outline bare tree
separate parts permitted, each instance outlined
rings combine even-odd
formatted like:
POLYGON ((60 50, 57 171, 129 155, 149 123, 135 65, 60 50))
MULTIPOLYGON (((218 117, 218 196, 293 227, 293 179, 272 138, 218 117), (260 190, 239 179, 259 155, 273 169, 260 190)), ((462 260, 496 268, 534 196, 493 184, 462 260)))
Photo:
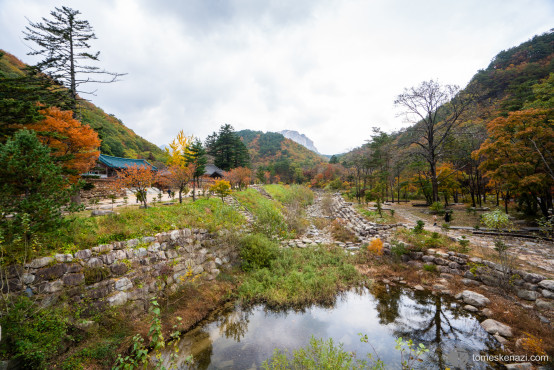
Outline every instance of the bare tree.
POLYGON ((400 114, 406 121, 415 125, 410 131, 413 135, 412 142, 419 147, 418 154, 425 158, 430 167, 430 174, 432 186, 432 201, 435 202, 439 200, 437 175, 436 170, 437 164, 443 154, 444 147, 453 132, 462 121, 461 117, 471 101, 467 96, 461 96, 459 87, 454 85, 442 85, 435 81, 431 80, 422 82, 419 86, 405 89, 403 93, 397 96, 394 104, 402 110, 400 114))
POLYGON ((98 61, 99 52, 91 53, 87 51, 91 47, 89 41, 96 38, 92 28, 87 20, 78 20, 79 11, 63 6, 50 12, 53 19, 42 18, 44 23, 34 23, 30 21, 24 32, 24 39, 36 43, 39 47, 31 50, 28 55, 41 55, 46 58, 36 65, 39 70, 49 75, 55 80, 69 89, 73 104, 74 115, 79 93, 94 94, 95 91, 90 92, 78 90, 80 85, 88 83, 107 83, 116 82, 118 77, 125 75, 102 70, 97 66, 83 65, 88 61, 98 61), (104 80, 99 76, 109 76, 104 80))

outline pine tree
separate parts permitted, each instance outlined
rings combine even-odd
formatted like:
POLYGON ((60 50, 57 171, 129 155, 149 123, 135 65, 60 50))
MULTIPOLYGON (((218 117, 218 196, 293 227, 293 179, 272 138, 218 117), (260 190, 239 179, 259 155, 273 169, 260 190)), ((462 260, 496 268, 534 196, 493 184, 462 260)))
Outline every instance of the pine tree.
POLYGON ((49 12, 53 19, 42 18, 43 23, 37 23, 29 22, 29 26, 23 31, 25 40, 32 41, 38 45, 38 49, 33 49, 28 55, 41 55, 46 58, 37 64, 37 68, 68 88, 70 93, 73 105, 72 111, 77 107, 78 93, 95 93, 78 90, 81 84, 90 83, 108 83, 115 82, 122 74, 102 70, 98 67, 84 64, 93 61, 98 61, 99 52, 93 53, 88 52, 91 46, 88 42, 97 39, 88 21, 78 19, 80 12, 64 6, 49 12), (108 75, 108 79, 96 79, 101 75, 108 75))
POLYGON ((228 124, 224 124, 220 129, 218 133, 214 133, 207 138, 206 143, 207 153, 214 157, 214 164, 218 167, 226 171, 238 167, 244 167, 248 166, 250 160, 248 150, 240 138, 235 132, 232 126, 228 124))
POLYGON ((62 208, 69 203, 71 191, 67 181, 62 174, 62 169, 53 162, 49 148, 40 143, 34 132, 25 129, 17 132, 12 139, 0 146, 0 195, 0 224, 8 235, 19 233, 24 219, 28 218, 31 233, 40 230, 50 229, 60 224, 63 220, 61 216, 62 208), (13 214, 13 217, 6 217, 13 214))

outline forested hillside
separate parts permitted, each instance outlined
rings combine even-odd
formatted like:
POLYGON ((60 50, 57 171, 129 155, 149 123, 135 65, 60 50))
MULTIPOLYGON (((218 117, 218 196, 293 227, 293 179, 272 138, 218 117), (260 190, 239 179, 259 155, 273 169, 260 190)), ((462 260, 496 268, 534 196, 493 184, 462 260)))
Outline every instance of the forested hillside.
POLYGON ((401 198, 410 195, 424 197, 429 204, 440 200, 445 203, 462 199, 466 194, 475 206, 488 196, 494 196, 498 205, 502 198, 506 212, 510 200, 516 200, 517 208, 528 215, 547 214, 552 205, 554 182, 554 32, 549 32, 496 55, 486 69, 478 71, 467 86, 461 90, 453 86, 441 85, 434 81, 427 81, 418 86, 407 89, 396 98, 395 105, 414 124, 399 132, 389 134, 376 130, 371 141, 340 158, 340 162, 347 168, 351 168, 349 179, 354 183, 353 194, 359 198, 401 198))
POLYGON ((243 130, 237 132, 249 150, 252 166, 259 171, 268 171, 272 174, 278 176, 281 181, 293 181, 302 182, 304 180, 304 172, 326 162, 324 158, 301 145, 289 139, 286 139, 281 133, 256 131, 250 130, 243 130))
MULTIPOLYGON (((30 113, 22 106, 26 104, 34 104, 37 100, 44 104, 48 98, 40 88, 44 87, 43 83, 47 78, 26 69, 26 65, 14 56, 0 49, 0 110, 1 114, 0 123, 2 130, 7 130, 14 120, 19 124, 26 125, 25 118, 33 120, 37 117, 25 117, 30 113), (32 94, 36 100, 23 98, 24 93, 26 98, 32 94), (18 95, 22 97, 18 102, 18 95), (8 118, 13 121, 7 123, 8 118)), ((87 124, 97 132, 99 137, 102 141, 100 149, 102 153, 115 156, 137 158, 144 158, 154 161, 165 161, 165 154, 161 149, 136 134, 113 115, 108 114, 90 102, 81 101, 79 106, 78 113, 83 124, 87 124)), ((57 99, 57 104, 51 103, 63 109, 68 109, 57 99)), ((56 93, 63 98, 64 90, 61 86, 56 93)), ((53 87, 47 87, 53 94, 53 87)))

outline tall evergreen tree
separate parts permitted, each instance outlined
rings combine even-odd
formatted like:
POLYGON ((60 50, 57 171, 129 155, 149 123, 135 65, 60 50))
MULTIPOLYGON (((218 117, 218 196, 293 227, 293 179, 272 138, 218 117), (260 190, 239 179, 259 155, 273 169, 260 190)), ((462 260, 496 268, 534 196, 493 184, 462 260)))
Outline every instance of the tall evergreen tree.
POLYGON ((32 50, 28 55, 41 55, 46 58, 37 64, 37 68, 68 88, 72 99, 74 113, 77 106, 78 93, 94 93, 79 90, 79 85, 87 83, 108 83, 115 82, 122 74, 110 72, 103 70, 96 66, 86 65, 87 62, 98 61, 99 52, 91 53, 87 50, 91 48, 90 41, 96 39, 93 29, 87 20, 78 19, 80 11, 63 6, 50 12, 52 19, 42 18, 43 22, 39 23, 29 22, 29 26, 23 31, 25 40, 32 41, 37 44, 38 48, 32 50), (97 79, 100 75, 110 76, 106 79, 97 79))
POLYGON ((236 133, 231 125, 225 123, 220 129, 218 133, 215 132, 207 138, 206 145, 207 153, 214 157, 214 164, 218 167, 226 171, 238 167, 245 167, 249 165, 250 158, 247 148, 236 133))
POLYGON ((25 129, 17 132, 12 139, 0 146, 0 195, 0 225, 9 235, 20 232, 23 223, 28 222, 30 232, 48 229, 54 227, 62 222, 61 209, 69 203, 71 191, 67 181, 62 174, 62 169, 53 162, 49 148, 40 143, 34 132, 25 129), (6 217, 13 214, 13 217, 6 217), (29 221, 24 221, 25 217, 29 221))
POLYGON ((206 162, 207 164, 206 152, 200 140, 196 139, 188 148, 184 155, 187 166, 191 164, 194 166, 193 181, 193 202, 196 198, 196 186, 199 185, 199 179, 205 172, 206 162))

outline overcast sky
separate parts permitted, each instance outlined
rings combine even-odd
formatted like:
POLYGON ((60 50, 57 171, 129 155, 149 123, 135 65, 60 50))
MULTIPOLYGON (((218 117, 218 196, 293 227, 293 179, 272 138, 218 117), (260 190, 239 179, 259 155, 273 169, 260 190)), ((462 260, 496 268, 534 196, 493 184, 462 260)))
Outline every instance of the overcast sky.
POLYGON ((98 86, 97 96, 90 97, 92 102, 119 118, 138 134, 157 145, 166 144, 181 130, 203 139, 225 122, 233 125, 236 130, 249 129, 266 131, 297 130, 312 139, 320 152, 328 154, 338 153, 360 145, 370 137, 371 127, 377 126, 388 132, 407 126, 398 115, 392 102, 403 89, 431 79, 464 87, 478 70, 486 67, 497 52, 519 44, 554 27, 554 0, 435 0, 328 1, 324 0, 229 1, 217 0, 112 0, 100 1, 0 0, 0 47, 28 63, 35 63, 38 59, 26 55, 29 49, 21 34, 29 20, 37 22, 57 6, 65 5, 79 10, 94 28, 97 38, 92 48, 101 51, 99 66, 111 71, 128 73, 119 83, 98 86))

